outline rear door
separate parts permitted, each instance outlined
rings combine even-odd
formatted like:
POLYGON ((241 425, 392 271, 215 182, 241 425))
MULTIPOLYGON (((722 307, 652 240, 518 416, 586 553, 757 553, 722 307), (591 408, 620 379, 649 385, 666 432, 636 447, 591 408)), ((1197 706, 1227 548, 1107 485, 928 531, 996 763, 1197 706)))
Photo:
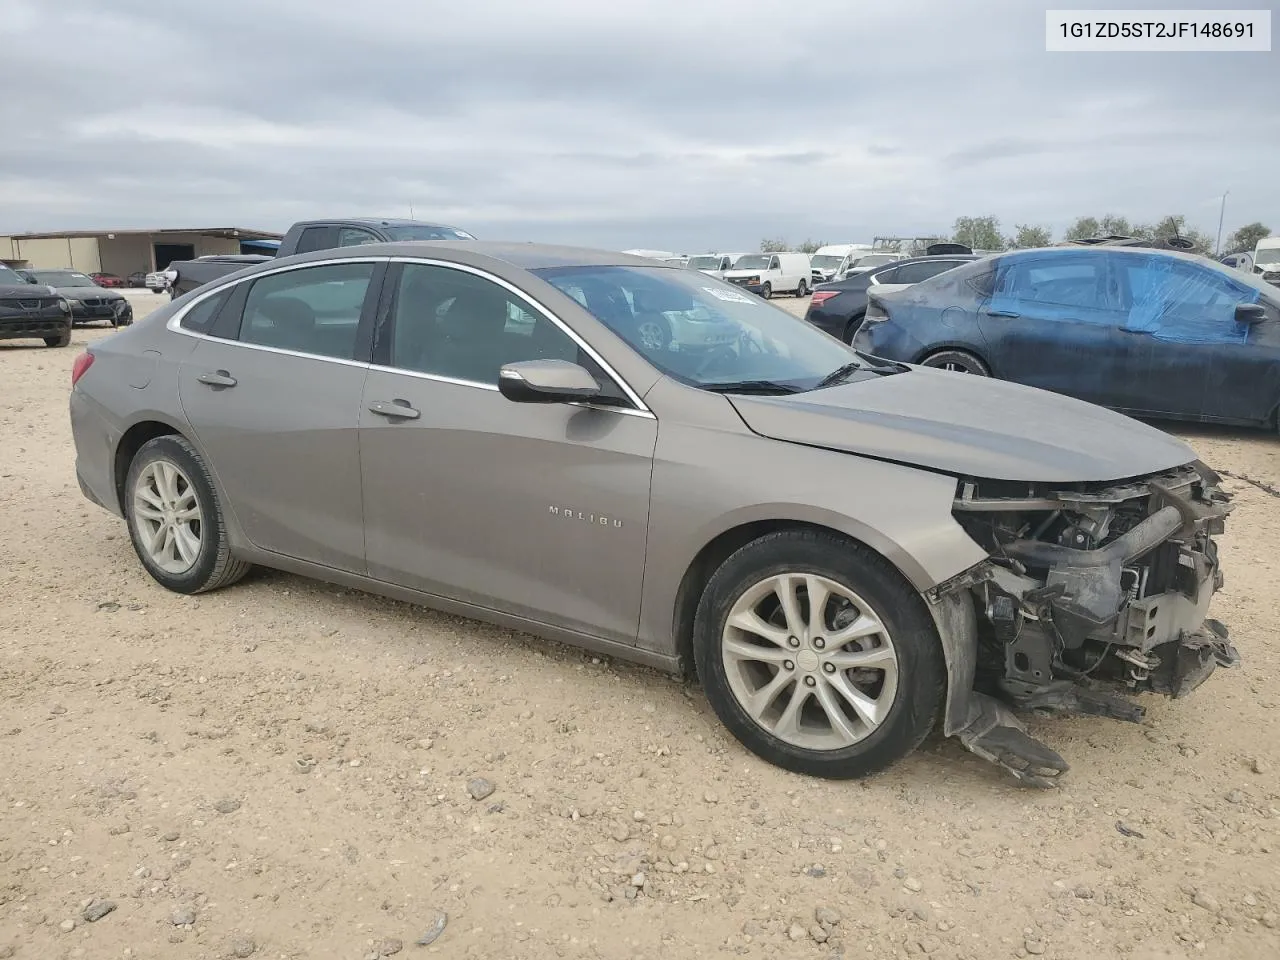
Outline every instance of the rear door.
POLYGON ((372 260, 352 260, 273 272, 235 286, 215 318, 193 310, 193 322, 204 326, 184 331, 202 338, 178 370, 181 403, 199 444, 246 536, 255 546, 283 555, 349 571, 363 572, 364 558, 357 413, 367 371, 368 329, 384 263, 372 260))
POLYGON ((634 645, 638 626, 657 420, 624 391, 591 354, 545 311, 499 279, 458 265, 408 262, 393 269, 374 348, 374 362, 359 405, 361 458, 369 575, 379 579, 586 634, 634 645), (498 370, 504 363, 538 358, 571 360, 587 366, 618 402, 617 406, 513 403, 497 391, 498 370))
POLYGON ((1116 385, 1127 373, 1117 354, 1118 329, 1125 317, 1120 295, 1106 256, 1090 251, 1002 258, 998 266, 992 294, 979 310, 979 326, 990 350, 993 373, 998 377, 1105 405, 1117 406, 1116 385))

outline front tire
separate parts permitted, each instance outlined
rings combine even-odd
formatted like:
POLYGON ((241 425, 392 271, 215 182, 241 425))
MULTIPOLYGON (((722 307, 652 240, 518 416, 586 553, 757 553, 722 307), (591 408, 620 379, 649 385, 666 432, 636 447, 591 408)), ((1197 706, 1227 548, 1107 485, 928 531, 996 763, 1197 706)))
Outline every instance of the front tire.
POLYGON ((807 283, 802 279, 799 283, 795 296, 798 298, 804 298, 808 293, 807 283))
POLYGON ((768 300, 772 298, 772 288, 771 283, 767 282, 762 285, 761 294, 762 298, 768 300))
POLYGON ((193 594, 214 590, 238 582, 252 566, 232 557, 223 516, 208 470, 199 452, 184 438, 175 434, 155 438, 141 447, 129 466, 124 493, 125 517, 134 549, 147 572, 164 587, 178 593, 193 594))
POLYGON ((43 338, 45 345, 51 348, 66 347, 70 345, 72 336, 70 323, 64 333, 55 336, 43 338))
POLYGON ((944 699, 946 670, 941 646, 930 616, 916 593, 886 561, 867 548, 824 531, 790 530, 765 535, 733 553, 713 575, 699 603, 694 625, 695 663, 712 707, 730 732, 758 757, 790 771, 832 779, 860 778, 881 770, 915 750, 937 722, 944 699))

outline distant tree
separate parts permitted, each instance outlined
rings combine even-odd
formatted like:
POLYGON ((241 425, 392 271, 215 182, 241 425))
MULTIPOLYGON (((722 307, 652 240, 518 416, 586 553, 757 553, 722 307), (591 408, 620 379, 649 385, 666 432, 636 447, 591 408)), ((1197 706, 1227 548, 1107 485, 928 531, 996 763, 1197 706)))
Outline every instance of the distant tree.
POLYGON ((1005 250, 1006 242, 1000 233, 999 220, 994 216, 989 215, 981 217, 958 217, 954 223, 952 242, 963 244, 973 249, 996 250, 1005 250))
POLYGON ((1270 235, 1270 229, 1260 222, 1254 222, 1240 228, 1228 238, 1223 254, 1251 252, 1256 248, 1258 241, 1270 235))
POLYGON ((1015 235, 1009 239, 1007 245, 1012 248, 1023 249, 1049 246, 1052 242, 1052 233, 1050 229, 1043 227, 1019 224, 1016 228, 1015 235))
POLYGON ((1133 236, 1133 228, 1126 217, 1114 214, 1106 214, 1099 221, 1100 235, 1133 236))
POLYGON ((789 249, 788 245, 785 239, 781 238, 771 239, 766 238, 761 240, 760 245, 760 252, 765 253, 783 252, 789 249))
POLYGON ((1101 227, 1098 220, 1093 217, 1080 217, 1068 228, 1064 235, 1064 240, 1079 240, 1099 236, 1101 232, 1101 227))
POLYGON ((814 241, 806 239, 798 248, 799 252, 808 254, 812 254, 822 247, 826 245, 825 241, 814 241))

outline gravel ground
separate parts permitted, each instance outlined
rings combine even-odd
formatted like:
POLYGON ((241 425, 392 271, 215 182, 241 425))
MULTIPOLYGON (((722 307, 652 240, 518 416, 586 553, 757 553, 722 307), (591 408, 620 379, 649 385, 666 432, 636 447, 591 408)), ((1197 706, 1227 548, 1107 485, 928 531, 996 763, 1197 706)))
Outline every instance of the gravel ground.
MULTIPOLYGON (((1021 790, 951 742, 936 738, 891 772, 864 783, 832 784, 788 774, 755 760, 723 733, 699 692, 656 673, 437 613, 264 570, 226 591, 191 599, 164 592, 143 574, 120 523, 79 495, 65 403, 73 351, 0 343, 0 958, 376 957, 393 955, 491 958, 832 957, 1269 958, 1280 958, 1280 684, 1274 635, 1280 583, 1280 487, 1280 439, 1252 432, 1179 428, 1212 465, 1231 472, 1238 505, 1222 544, 1228 582, 1214 609, 1230 626, 1245 663, 1179 703, 1150 699, 1144 726, 1082 718, 1034 725, 1074 766, 1056 792, 1021 790)), ((78 346, 106 334, 77 329, 78 346)))

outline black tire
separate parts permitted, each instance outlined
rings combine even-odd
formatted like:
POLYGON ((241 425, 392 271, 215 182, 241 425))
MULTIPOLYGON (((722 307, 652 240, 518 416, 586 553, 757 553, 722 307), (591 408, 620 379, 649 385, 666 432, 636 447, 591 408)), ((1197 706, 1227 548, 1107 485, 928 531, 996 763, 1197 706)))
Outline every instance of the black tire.
POLYGON ((798 298, 804 298, 808 293, 808 287, 806 281, 802 278, 797 288, 795 296, 798 298))
POLYGON ((70 323, 64 333, 55 336, 43 338, 46 347, 56 348, 59 347, 66 347, 70 345, 72 336, 71 329, 70 323))
POLYGON ((767 282, 762 285, 761 294, 762 298, 767 300, 772 298, 772 288, 771 283, 767 282))
POLYGON ((865 312, 856 315, 851 318, 846 327, 843 338, 846 343, 851 345, 856 334, 865 317, 865 312))
POLYGON ((944 369, 986 377, 990 376, 990 371, 985 362, 975 355, 967 351, 958 349, 948 349, 938 351, 924 358, 921 365, 935 368, 944 369))
POLYGON ((166 589, 183 594, 197 594, 232 585, 248 573, 252 565, 232 557, 224 519, 208 470, 199 452, 181 435, 165 435, 149 441, 140 448, 130 464, 124 489, 123 504, 128 529, 135 551, 147 572, 166 589), (202 515, 199 549, 194 563, 183 573, 168 573, 155 562, 141 543, 139 525, 135 512, 134 493, 140 476, 147 467, 160 460, 165 460, 176 466, 189 481, 202 515))
POLYGON ((694 620, 694 651, 697 670, 711 706, 730 732, 748 749, 766 761, 790 771, 831 779, 858 778, 880 771, 914 751, 936 725, 945 699, 946 668, 940 641, 923 601, 888 562, 867 548, 830 533, 807 530, 791 530, 767 534, 736 551, 715 572, 703 593, 694 620), (749 716, 733 693, 721 652, 723 628, 736 599, 765 578, 789 572, 814 574, 850 588, 875 612, 891 638, 898 669, 896 696, 879 726, 851 745, 829 750, 804 749, 772 735, 749 716))

